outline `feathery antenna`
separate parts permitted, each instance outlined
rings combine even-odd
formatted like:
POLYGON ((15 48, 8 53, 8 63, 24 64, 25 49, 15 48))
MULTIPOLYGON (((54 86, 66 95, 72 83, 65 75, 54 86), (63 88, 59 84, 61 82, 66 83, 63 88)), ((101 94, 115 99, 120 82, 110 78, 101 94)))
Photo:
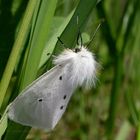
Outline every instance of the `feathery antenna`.
POLYGON ((89 46, 95 37, 96 34, 102 23, 103 22, 99 23, 91 39, 87 45, 87 48, 89 46))
POLYGON ((78 30, 77 41, 77 45, 78 45, 82 46, 83 44, 82 36, 80 31, 79 22, 79 16, 77 14, 77 22, 78 30), (80 43, 79 41, 80 39, 80 43))
POLYGON ((64 44, 64 42, 59 38, 61 37, 57 37, 58 41, 61 43, 64 48, 68 48, 66 44, 64 44))

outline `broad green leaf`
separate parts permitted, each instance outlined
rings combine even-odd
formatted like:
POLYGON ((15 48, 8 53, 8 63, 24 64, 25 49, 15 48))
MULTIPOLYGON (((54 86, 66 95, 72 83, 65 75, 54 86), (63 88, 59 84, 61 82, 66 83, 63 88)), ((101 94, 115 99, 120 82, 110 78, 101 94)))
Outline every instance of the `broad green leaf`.
MULTIPOLYGON (((73 48, 75 46, 76 42, 77 35, 80 28, 81 33, 83 29, 83 28, 87 21, 90 14, 95 6, 97 2, 97 0, 81 0, 78 5, 75 12, 68 25, 65 29, 63 33, 62 33, 60 37, 62 41, 64 41, 66 45, 70 48, 73 48), (78 17, 78 25, 77 22, 77 15, 78 17)), ((56 47, 59 47, 60 43, 58 41, 56 47)))
POLYGON ((43 51, 40 63, 39 68, 43 65, 44 65, 44 64, 50 57, 52 53, 57 42, 57 37, 59 37, 63 31, 66 27, 66 25, 69 23, 71 16, 72 18, 73 12, 66 18, 62 18, 56 17, 53 19, 52 28, 51 26, 51 31, 52 35, 50 35, 49 39, 45 42, 47 42, 45 46, 47 46, 43 49, 45 50, 43 51), (49 55, 46 54, 50 53, 49 54, 49 55))
POLYGON ((8 123, 8 118, 7 114, 8 106, 0 120, 0 140, 1 140, 1 138, 3 135, 7 127, 8 123))
POLYGON ((40 9, 38 14, 38 18, 37 18, 35 27, 32 39, 30 45, 29 43, 29 48, 30 48, 28 52, 27 60, 26 61, 26 65, 24 70, 24 74, 21 82, 20 89, 22 89, 26 87, 29 84, 36 78, 39 64, 43 50, 45 46, 48 35, 52 21, 56 6, 57 0, 44 0, 41 2, 40 9), (32 65, 32 70, 31 68, 32 65))
MULTIPOLYGON (((24 70, 22 79, 20 87, 20 90, 24 88, 36 78, 38 67, 40 60, 46 41, 50 28, 55 10, 56 6, 57 0, 45 0, 41 1, 40 9, 39 11, 37 20, 33 19, 34 22, 37 22, 32 24, 36 26, 35 27, 32 31, 32 34, 28 50, 28 54, 26 58, 27 58, 26 62, 26 66, 24 70)), ((20 139, 20 140, 24 139, 28 132, 30 128, 19 125, 14 123, 10 121, 8 125, 7 132, 5 135, 4 139, 10 140, 15 139, 20 139)))
POLYGON ((30 23, 33 12, 35 7, 36 1, 34 1, 30 0, 26 11, 24 16, 23 21, 20 28, 16 39, 11 53, 9 57, 9 59, 6 66, 5 71, 4 70, 3 76, 1 80, 0 87, 0 108, 3 102, 3 99, 6 93, 6 91, 7 89, 12 75, 17 62, 18 57, 19 59, 20 51, 22 50, 25 43, 26 38, 29 31, 30 23))

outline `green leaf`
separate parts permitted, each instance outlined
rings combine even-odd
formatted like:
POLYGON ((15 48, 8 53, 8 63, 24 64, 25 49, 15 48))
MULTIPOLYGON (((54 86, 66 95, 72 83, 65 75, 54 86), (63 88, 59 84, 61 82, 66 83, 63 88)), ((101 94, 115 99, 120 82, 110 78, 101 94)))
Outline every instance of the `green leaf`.
POLYGON ((45 63, 50 57, 54 49, 57 42, 57 37, 59 37, 66 27, 66 26, 69 22, 71 17, 72 17, 73 13, 73 10, 72 13, 66 18, 55 17, 53 20, 52 26, 51 28, 51 32, 50 36, 46 42, 47 42, 45 46, 46 46, 42 54, 41 60, 40 63, 39 68, 45 64, 45 63), (46 54, 50 53, 49 54, 49 55, 46 54))
POLYGON ((2 77, 0 85, 0 108, 3 102, 3 99, 6 93, 6 91, 7 89, 12 75, 17 62, 18 57, 19 59, 20 51, 22 50, 25 43, 26 38, 29 30, 31 18, 35 7, 36 2, 30 0, 26 11, 24 16, 23 21, 20 28, 16 39, 11 53, 9 57, 9 59, 2 77))
POLYGON ((44 0, 41 2, 40 9, 38 15, 38 19, 37 19, 33 35, 31 42, 28 47, 30 48, 28 52, 25 69, 24 70, 24 75, 23 75, 20 87, 20 90, 24 89, 27 85, 28 85, 36 78, 39 64, 40 62, 41 57, 44 47, 45 46, 48 35, 52 21, 56 6, 57 0, 44 0), (32 70, 31 68, 32 65, 32 70))
MULTIPOLYGON (((28 56, 26 61, 26 65, 22 79, 20 87, 20 89, 22 89, 26 86, 32 81, 36 78, 36 74, 38 69, 38 67, 40 60, 41 55, 45 45, 47 36, 49 31, 53 16, 56 6, 57 0, 47 0, 49 1, 43 0, 45 1, 41 1, 41 8, 39 12, 37 22, 36 21, 34 18, 33 21, 37 23, 32 23, 35 27, 36 28, 32 30, 32 34, 33 36, 30 41, 31 41, 31 44, 29 44, 30 50, 29 48, 28 56), (32 65, 32 70, 31 68, 32 65)), ((10 140, 15 139, 24 139, 28 132, 30 128, 19 125, 14 123, 10 121, 10 122, 8 125, 7 132, 5 135, 4 139, 10 140)))
POLYGON ((0 140, 5 131, 7 127, 8 122, 7 109, 6 109, 1 119, 0 120, 0 140))
MULTIPOLYGON (((62 41, 64 41, 65 44, 70 48, 75 47, 77 36, 79 29, 79 27, 82 33, 84 25, 88 22, 87 21, 89 16, 95 6, 97 2, 97 0, 81 0, 78 5, 75 12, 68 25, 65 29, 61 36, 60 37, 62 41), (78 17, 78 26, 77 23, 77 15, 78 17)), ((58 49, 60 44, 58 41, 56 47, 58 47, 58 49)))

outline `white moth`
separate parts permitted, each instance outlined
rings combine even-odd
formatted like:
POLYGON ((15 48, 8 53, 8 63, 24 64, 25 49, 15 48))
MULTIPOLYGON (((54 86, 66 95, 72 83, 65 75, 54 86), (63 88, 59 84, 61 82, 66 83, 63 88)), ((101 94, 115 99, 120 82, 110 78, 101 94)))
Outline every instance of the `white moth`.
POLYGON ((68 103, 75 89, 79 86, 83 86, 83 85, 87 88, 88 88, 94 84, 96 77, 96 62, 94 56, 88 49, 83 46, 78 46, 80 47, 73 50, 69 49, 65 49, 59 56, 55 57, 54 62, 55 66, 36 80, 24 90, 22 92, 11 104, 9 108, 8 113, 9 119, 14 121, 23 125, 30 126, 36 128, 44 129, 48 131, 52 130, 56 125, 62 116, 66 109, 68 103))

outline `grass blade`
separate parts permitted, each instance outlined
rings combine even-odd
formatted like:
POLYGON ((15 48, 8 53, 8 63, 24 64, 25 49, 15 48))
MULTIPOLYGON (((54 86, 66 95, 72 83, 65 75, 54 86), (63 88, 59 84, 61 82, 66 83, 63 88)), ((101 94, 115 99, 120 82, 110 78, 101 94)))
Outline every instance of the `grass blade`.
POLYGON ((1 80, 0 87, 0 94, 1 92, 0 99, 0 108, 2 104, 3 103, 3 99, 5 95, 7 89, 12 75, 14 69, 18 58, 21 50, 22 50, 23 47, 25 43, 25 40, 27 36, 30 25, 30 23, 35 6, 36 2, 37 1, 30 0, 28 4, 28 6, 25 13, 22 24, 21 25, 19 32, 16 39, 11 53, 9 57, 9 59, 1 80))

